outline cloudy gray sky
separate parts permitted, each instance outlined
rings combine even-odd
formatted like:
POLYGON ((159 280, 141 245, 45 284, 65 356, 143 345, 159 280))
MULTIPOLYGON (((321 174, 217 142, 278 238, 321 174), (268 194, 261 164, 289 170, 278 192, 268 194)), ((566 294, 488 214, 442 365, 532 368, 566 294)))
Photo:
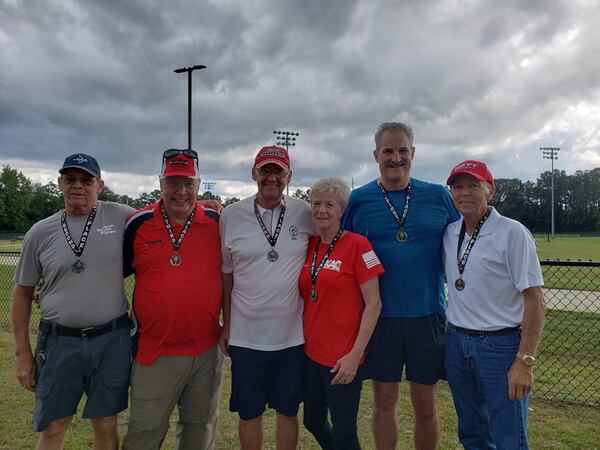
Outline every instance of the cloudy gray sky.
POLYGON ((168 147, 187 147, 187 76, 173 73, 173 69, 199 64, 209 67, 193 74, 193 147, 200 152, 202 179, 216 182, 216 194, 246 196, 254 190, 249 178, 254 153, 262 146, 274 143, 273 129, 288 129, 301 133, 291 151, 294 176, 292 187, 308 186, 323 175, 337 175, 359 186, 378 175, 371 155, 373 131, 381 121, 404 121, 414 126, 416 151, 413 176, 442 183, 453 165, 467 157, 486 160, 495 176, 534 179, 551 164, 541 158, 540 146, 556 146, 562 149, 555 166, 570 173, 600 166, 600 11, 597 0, 295 0, 201 1, 115 0, 0 0, 0 164, 10 164, 37 182, 55 180, 57 168, 68 153, 83 152, 97 156, 109 188, 135 196, 156 188, 161 152, 168 147))

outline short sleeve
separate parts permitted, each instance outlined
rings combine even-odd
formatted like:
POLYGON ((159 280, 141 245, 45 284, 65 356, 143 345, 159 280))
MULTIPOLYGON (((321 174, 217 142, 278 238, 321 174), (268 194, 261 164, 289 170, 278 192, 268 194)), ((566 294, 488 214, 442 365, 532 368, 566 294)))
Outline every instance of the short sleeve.
POLYGON ((506 263, 511 278, 517 290, 521 292, 530 287, 537 286, 543 286, 544 282, 539 262, 536 251, 536 245, 534 240, 529 231, 522 224, 517 224, 510 230, 508 240, 509 244, 506 256, 506 263))
POLYGON ((355 235, 357 242, 356 241, 354 260, 354 271, 356 279, 359 285, 376 276, 378 276, 384 273, 384 269, 369 240, 359 235, 355 235))
POLYGON ((227 246, 227 226, 228 218, 227 209, 225 209, 220 217, 219 224, 220 238, 221 242, 222 264, 222 273, 228 274, 233 273, 233 260, 232 255, 230 250, 227 246))
POLYGON ((21 253, 19 260, 17 264, 13 281, 18 284, 25 286, 32 287, 36 285, 42 276, 42 268, 38 254, 38 248, 36 236, 37 227, 34 226, 24 237, 21 253))

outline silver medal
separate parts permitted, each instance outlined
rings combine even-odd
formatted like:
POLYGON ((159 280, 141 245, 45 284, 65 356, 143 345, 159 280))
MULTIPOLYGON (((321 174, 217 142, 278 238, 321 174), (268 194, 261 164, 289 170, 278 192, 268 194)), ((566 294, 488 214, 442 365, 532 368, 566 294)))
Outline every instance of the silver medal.
POLYGON ((277 261, 279 257, 278 252, 274 249, 273 249, 267 254, 267 258, 270 262, 274 262, 277 261))
POLYGON ((176 255, 172 255, 170 259, 170 265, 174 267, 177 267, 181 265, 182 261, 181 257, 179 255, 175 254, 176 255))
POLYGON ((85 265, 81 260, 77 260, 72 266, 72 272, 77 273, 81 273, 84 271, 86 266, 85 265))

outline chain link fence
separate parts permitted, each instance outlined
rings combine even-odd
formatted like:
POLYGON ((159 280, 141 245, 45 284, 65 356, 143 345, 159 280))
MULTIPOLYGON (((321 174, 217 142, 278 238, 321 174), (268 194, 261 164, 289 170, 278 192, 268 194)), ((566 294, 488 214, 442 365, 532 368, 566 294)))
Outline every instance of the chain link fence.
POLYGON ((536 363, 534 397, 556 400, 564 402, 600 405, 600 262, 556 261, 541 261, 545 281, 544 294, 546 302, 546 318, 543 335, 536 363))
MULTIPOLYGON (((600 262, 541 261, 545 282, 544 292, 546 303, 546 318, 543 336, 536 364, 534 397, 581 404, 600 405, 600 262)), ((0 251, 0 329, 10 331, 10 306, 13 275, 20 251, 0 251)), ((39 319, 39 310, 34 306, 32 314, 31 331, 36 332, 39 319)), ((128 294, 132 292, 133 278, 129 277, 125 282, 128 294)))

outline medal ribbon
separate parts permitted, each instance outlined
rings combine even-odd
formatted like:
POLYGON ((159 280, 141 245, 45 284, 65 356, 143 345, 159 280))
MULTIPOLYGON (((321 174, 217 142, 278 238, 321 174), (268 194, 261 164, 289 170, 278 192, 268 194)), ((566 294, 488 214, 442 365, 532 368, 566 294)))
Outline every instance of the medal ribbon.
POLYGON ((311 289, 314 290, 315 288, 316 282, 318 275, 324 266, 333 250, 336 244, 342 235, 344 230, 340 228, 333 239, 318 266, 316 266, 316 262, 319 246, 322 240, 319 238, 315 246, 313 253, 310 270, 311 285, 311 289))
POLYGON ((281 209, 274 234, 272 236, 267 229, 263 221, 259 211, 256 198, 254 200, 254 211, 259 224, 267 240, 272 248, 274 248, 278 239, 282 226, 284 218, 286 207, 284 202, 282 200, 281 209))
POLYGON ((160 205, 161 212, 164 222, 173 247, 176 253, 178 251, 181 245, 185 235, 189 229, 195 215, 196 209, 195 205, 185 224, 178 238, 175 237, 174 233, 167 214, 166 210, 162 201, 161 200, 160 205))
POLYGON ((460 258, 460 250, 466 234, 464 219, 461 227, 457 251, 457 259, 459 275, 461 279, 469 256, 473 246, 479 235, 481 229, 484 223, 489 216, 491 211, 489 209, 481 219, 475 229, 468 243, 462 258, 460 258))
POLYGON ((390 211, 402 230, 406 221, 407 216, 410 204, 412 193, 412 186, 410 181, 406 189, 406 195, 405 202, 403 208, 402 215, 400 216, 395 208, 392 203, 387 192, 382 183, 381 180, 378 180, 378 185, 380 189, 382 195, 390 211))
POLYGON ((85 247, 90 230, 96 214, 97 210, 95 205, 90 212, 88 216, 78 245, 76 245, 72 238, 67 224, 66 217, 66 212, 64 209, 61 215, 61 226, 65 237, 68 244, 74 253, 78 258, 82 255, 85 247))

